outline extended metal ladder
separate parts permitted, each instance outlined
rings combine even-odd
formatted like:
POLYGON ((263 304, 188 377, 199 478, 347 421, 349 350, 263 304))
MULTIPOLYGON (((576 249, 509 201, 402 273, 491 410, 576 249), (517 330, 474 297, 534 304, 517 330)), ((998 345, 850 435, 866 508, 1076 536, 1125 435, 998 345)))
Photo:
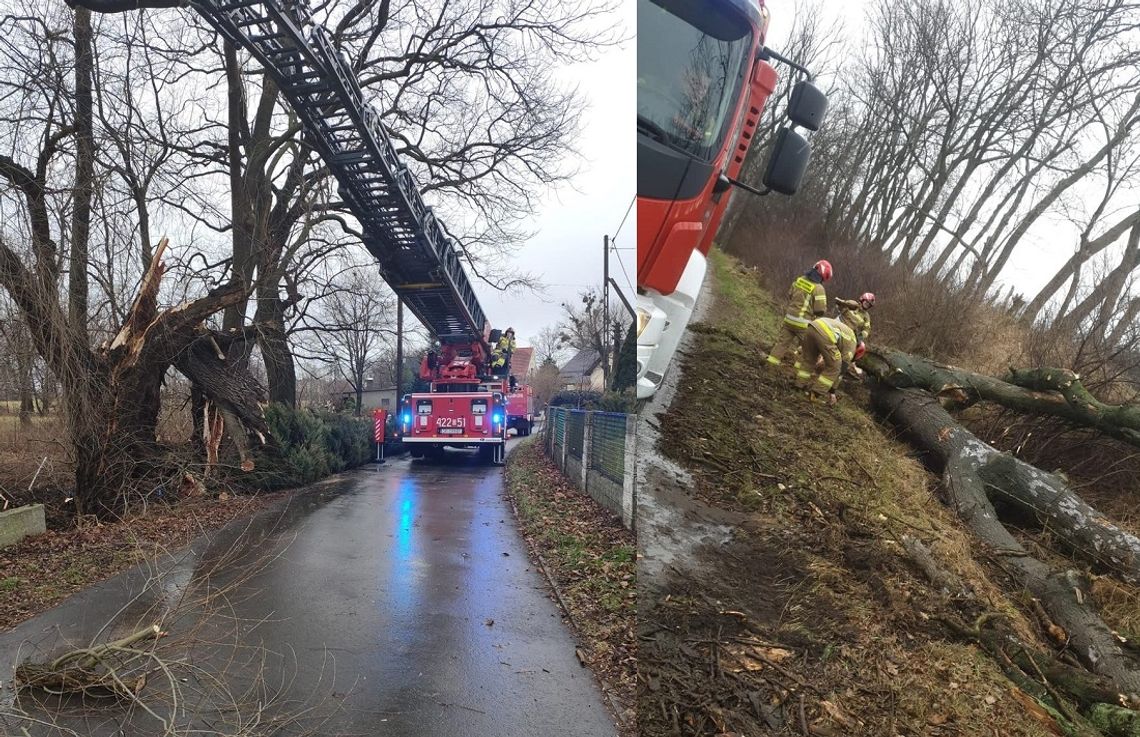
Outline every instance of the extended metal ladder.
POLYGON ((486 319, 460 261, 459 251, 421 197, 410 172, 400 161, 375 109, 366 102, 350 65, 333 46, 329 32, 314 20, 306 0, 191 0, 191 5, 223 36, 246 50, 261 62, 301 121, 308 141, 320 154, 339 183, 339 193, 363 226, 364 244, 379 262, 381 275, 410 309, 441 341, 483 339, 486 319))

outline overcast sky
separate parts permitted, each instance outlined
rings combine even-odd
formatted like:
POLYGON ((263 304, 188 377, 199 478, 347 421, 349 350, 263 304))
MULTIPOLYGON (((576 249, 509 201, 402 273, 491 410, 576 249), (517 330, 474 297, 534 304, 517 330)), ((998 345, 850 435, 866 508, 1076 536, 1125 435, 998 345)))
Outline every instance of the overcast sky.
MULTIPOLYGON (((603 281, 603 235, 614 235, 635 194, 636 181, 635 126, 635 45, 632 39, 619 48, 610 48, 593 63, 573 65, 558 72, 568 85, 577 86, 588 105, 582 117, 582 134, 577 145, 580 170, 570 183, 544 197, 544 205, 530 228, 537 233, 518 254, 518 270, 539 274, 544 286, 538 293, 504 294, 480 282, 475 285, 487 317, 495 328, 514 326, 520 345, 528 345, 543 327, 556 325, 562 316, 561 302, 576 300, 580 292, 591 287, 601 288, 603 281)), ((635 206, 617 237, 617 252, 611 252, 611 272, 631 303, 635 294, 635 206)), ((612 18, 624 28, 623 36, 632 36, 636 16, 634 0, 623 0, 621 10, 612 18)))

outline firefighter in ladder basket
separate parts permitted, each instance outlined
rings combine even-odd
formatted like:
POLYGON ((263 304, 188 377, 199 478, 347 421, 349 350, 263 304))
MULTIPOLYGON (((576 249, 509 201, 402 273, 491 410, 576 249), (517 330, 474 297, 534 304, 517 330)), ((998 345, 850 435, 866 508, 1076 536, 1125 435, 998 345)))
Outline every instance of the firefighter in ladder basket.
POLYGON ((515 334, 513 327, 509 327, 503 334, 492 349, 492 373, 496 376, 503 376, 509 374, 511 356, 516 347, 515 334))

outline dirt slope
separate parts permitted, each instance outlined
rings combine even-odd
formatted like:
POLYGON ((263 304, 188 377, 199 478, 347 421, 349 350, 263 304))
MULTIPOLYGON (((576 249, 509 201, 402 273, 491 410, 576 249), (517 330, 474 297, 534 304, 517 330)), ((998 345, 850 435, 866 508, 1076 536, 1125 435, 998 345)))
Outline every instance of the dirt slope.
POLYGON ((933 478, 865 410, 861 387, 846 384, 838 408, 813 405, 793 391, 790 381, 766 369, 763 358, 778 328, 778 308, 752 272, 714 251, 714 301, 704 322, 694 325, 692 349, 681 358, 683 375, 670 410, 658 417, 664 454, 691 472, 692 517, 711 516, 728 521, 734 532, 727 544, 699 546, 693 560, 642 582, 639 612, 640 659, 639 716, 642 735, 1056 735, 1051 719, 1004 676, 996 664, 944 623, 995 611, 1007 617, 1026 640, 1040 641, 1036 628, 1022 615, 1021 603, 1001 593, 1002 576, 971 556, 971 540, 937 498, 933 478), (920 539, 942 564, 971 585, 976 597, 968 602, 932 588, 900 545, 904 534, 920 539))

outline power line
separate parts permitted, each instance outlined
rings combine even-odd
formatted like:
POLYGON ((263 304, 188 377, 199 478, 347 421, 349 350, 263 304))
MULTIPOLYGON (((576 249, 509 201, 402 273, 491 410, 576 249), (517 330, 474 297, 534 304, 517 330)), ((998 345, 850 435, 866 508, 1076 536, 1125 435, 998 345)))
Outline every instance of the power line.
MULTIPOLYGON (((631 199, 626 211, 617 229, 610 240, 610 248, 615 252, 622 250, 633 250, 633 246, 620 249, 616 247, 616 240, 622 229, 636 201, 636 192, 631 199)), ((632 293, 636 291, 626 269, 622 260, 619 255, 617 260, 625 278, 627 285, 632 293)))
POLYGON ((634 288, 627 271, 622 260, 620 256, 616 259, 625 277, 627 285, 630 289, 632 293, 636 291, 634 288))
POLYGON ((610 239, 610 245, 611 245, 618 240, 618 233, 621 233, 621 226, 626 225, 626 220, 629 216, 629 212, 634 209, 634 203, 638 201, 636 193, 629 201, 629 205, 624 216, 621 216, 621 221, 617 230, 610 239))

